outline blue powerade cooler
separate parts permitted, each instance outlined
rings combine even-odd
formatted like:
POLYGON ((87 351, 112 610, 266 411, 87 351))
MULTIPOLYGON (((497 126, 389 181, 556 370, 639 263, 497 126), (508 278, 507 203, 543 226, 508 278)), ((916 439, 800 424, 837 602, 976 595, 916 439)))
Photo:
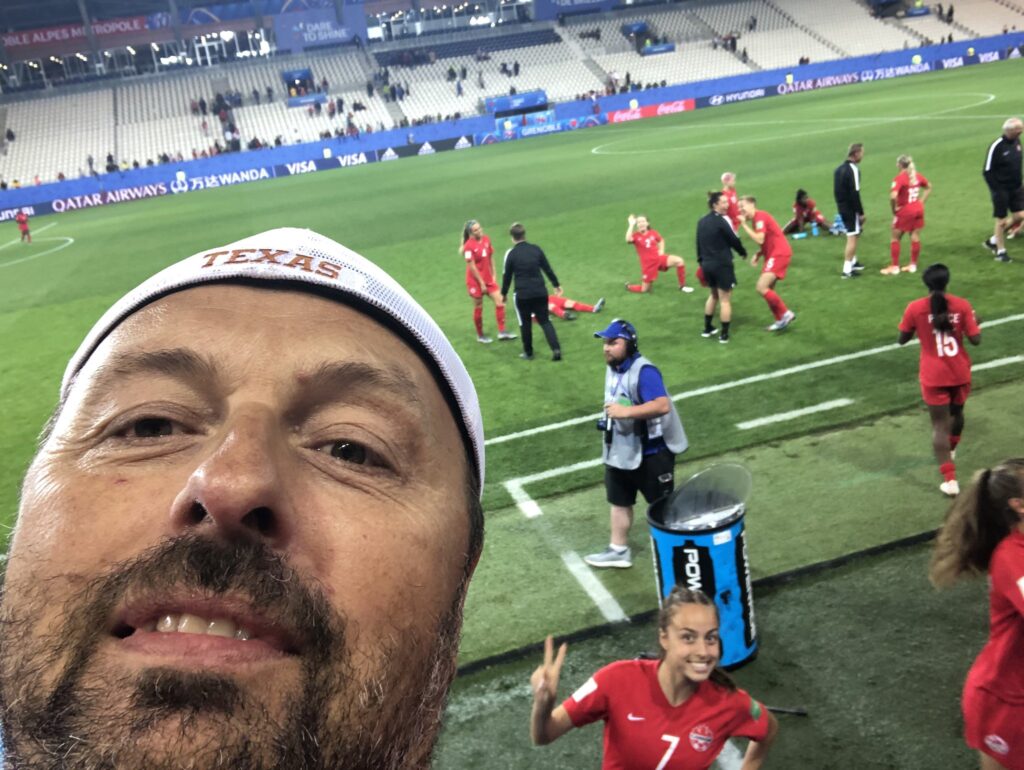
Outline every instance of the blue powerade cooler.
POLYGON ((702 591, 716 602, 719 614, 722 654, 720 664, 725 669, 737 668, 755 657, 758 649, 744 521, 745 507, 751 488, 751 475, 744 466, 733 464, 720 464, 699 472, 670 494, 652 504, 647 510, 660 606, 676 584, 702 591))

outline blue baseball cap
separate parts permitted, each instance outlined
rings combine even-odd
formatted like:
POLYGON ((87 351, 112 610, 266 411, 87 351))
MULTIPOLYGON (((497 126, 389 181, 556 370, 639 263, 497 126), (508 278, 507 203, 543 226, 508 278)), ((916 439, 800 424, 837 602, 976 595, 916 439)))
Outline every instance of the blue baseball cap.
POLYGON ((638 335, 634 326, 629 322, 623 319, 613 319, 605 330, 595 332, 594 337, 609 340, 621 338, 636 343, 638 335))

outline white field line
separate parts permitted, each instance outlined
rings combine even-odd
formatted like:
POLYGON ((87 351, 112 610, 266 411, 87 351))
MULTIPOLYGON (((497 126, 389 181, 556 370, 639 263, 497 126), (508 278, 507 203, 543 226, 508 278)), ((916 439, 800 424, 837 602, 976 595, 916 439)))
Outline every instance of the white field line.
POLYGON ((741 770, 743 759, 743 754, 735 743, 730 740, 725 743, 722 750, 716 760, 716 764, 719 770, 741 770))
MULTIPOLYGON (((0 245, 0 250, 4 249, 14 244, 19 243, 21 239, 14 239, 4 244, 0 245)), ((57 222, 52 222, 36 230, 36 234, 40 233, 57 224, 57 222)))
POLYGON ((53 237, 41 239, 47 241, 63 241, 63 243, 49 249, 6 262, 0 263, 0 268, 6 268, 42 257, 62 250, 74 244, 75 242, 74 238, 63 236, 65 237, 53 237))
POLYGON ((846 406, 853 404, 854 400, 846 398, 842 398, 824 402, 812 406, 771 415, 744 422, 737 423, 736 427, 741 430, 748 430, 767 425, 799 418, 803 416, 846 406))
MULTIPOLYGON (((892 351, 900 348, 899 344, 894 343, 847 354, 840 355, 740 379, 706 386, 683 392, 672 396, 673 402, 758 383, 786 377, 791 375, 892 351)), ((599 412, 491 438, 484 442, 488 446, 504 443, 563 428, 596 421, 603 415, 599 412)), ((1024 313, 1011 315, 980 324, 983 329, 1024 320, 1024 313)), ((536 477, 523 477, 533 480, 552 477, 536 473, 536 477)), ((985 363, 972 367, 976 370, 987 368, 985 363)), ((907 344, 917 344, 916 338, 907 344)))
POLYGON ((993 360, 972 366, 972 371, 977 371, 995 368, 1010 364, 1024 362, 1024 355, 1017 355, 993 360))
POLYGON ((569 571, 598 608, 608 622, 621 622, 626 621, 628 617, 612 595, 597 578, 591 568, 587 566, 578 554, 572 551, 564 551, 560 555, 563 562, 569 571))

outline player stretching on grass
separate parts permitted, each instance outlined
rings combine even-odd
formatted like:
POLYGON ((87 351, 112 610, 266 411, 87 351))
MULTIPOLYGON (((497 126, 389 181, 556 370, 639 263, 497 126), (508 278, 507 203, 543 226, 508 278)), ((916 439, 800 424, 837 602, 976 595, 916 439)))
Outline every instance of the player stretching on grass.
POLYGON ((921 349, 919 375, 922 395, 931 417, 933 450, 944 480, 940 486, 941 492, 954 497, 959 491, 953 458, 964 427, 964 405, 970 392, 971 374, 971 361, 963 343, 964 336, 974 345, 980 344, 981 332, 973 309, 968 301, 945 292, 950 276, 948 268, 941 264, 933 264, 925 270, 922 278, 930 292, 929 296, 911 302, 906 309, 899 327, 898 343, 903 346, 917 333, 921 349))
POLYGON ((676 586, 665 601, 658 618, 659 660, 622 660, 603 667, 559 706, 555 706, 560 675, 568 645, 562 644, 555 656, 551 636, 546 638, 544 662, 530 677, 534 698, 531 719, 531 739, 536 746, 551 743, 573 728, 604 720, 603 768, 659 770, 700 770, 711 767, 729 737, 738 736, 750 738, 741 770, 760 769, 778 730, 777 719, 717 667, 721 654, 718 613, 715 604, 702 592, 676 586))
POLYGON ((19 228, 21 241, 31 244, 32 240, 29 228, 29 216, 23 208, 15 217, 15 220, 19 228))
MULTIPOLYGON (((594 305, 590 305, 562 296, 552 294, 548 296, 548 309, 550 313, 565 320, 569 321, 576 320, 576 313, 581 312, 598 313, 603 309, 605 302, 604 298, 599 298, 594 305)), ((536 321, 536 315, 533 320, 536 321)))
POLYGON ((503 341, 516 339, 516 335, 505 331, 505 306, 494 277, 493 264, 493 249, 489 237, 483 233, 482 227, 477 220, 469 220, 464 226, 462 252, 466 262, 466 288, 474 303, 473 318, 478 342, 491 343, 492 339, 484 334, 483 327, 482 297, 486 293, 495 304, 495 312, 498 330, 498 339, 503 341))
POLYGON ((917 269, 920 250, 920 231, 924 226, 924 204, 932 191, 932 187, 924 176, 917 172, 912 157, 908 155, 900 155, 897 160, 898 173, 891 185, 890 199, 892 210, 894 215, 890 248, 891 254, 891 265, 879 271, 885 275, 898 275, 902 271, 914 273, 917 269), (901 240, 904 233, 910 233, 911 249, 911 260, 908 266, 900 267, 901 240))
POLYGON ((990 638, 968 673, 963 692, 962 705, 967 745, 979 752, 981 770, 1024 770, 1024 667, 1021 656, 1024 645, 1024 458, 1015 458, 977 473, 970 488, 951 508, 937 539, 930 567, 930 579, 938 587, 950 586, 962 575, 989 573, 990 638))
POLYGON ((792 249, 776 220, 767 212, 757 210, 755 196, 743 196, 739 201, 742 228, 761 248, 751 259, 750 264, 755 267, 760 256, 764 256, 764 265, 755 288, 766 301, 775 319, 774 323, 766 328, 770 331, 779 331, 786 328, 796 317, 774 290, 776 282, 784 279, 792 254, 792 249))
POLYGON ((660 272, 664 272, 675 266, 680 290, 686 293, 694 292, 693 288, 686 285, 685 263, 682 257, 675 255, 665 255, 665 242, 658 232, 650 227, 647 219, 644 215, 636 216, 630 213, 625 238, 626 242, 635 246, 641 267, 641 284, 626 284, 626 289, 631 292, 646 293, 650 291, 660 272))
POLYGON ((794 217, 783 227, 783 232, 788 235, 799 232, 803 232, 805 225, 809 223, 818 225, 826 233, 830 232, 830 226, 824 216, 816 207, 816 203, 808 194, 806 190, 798 188, 792 208, 794 217))

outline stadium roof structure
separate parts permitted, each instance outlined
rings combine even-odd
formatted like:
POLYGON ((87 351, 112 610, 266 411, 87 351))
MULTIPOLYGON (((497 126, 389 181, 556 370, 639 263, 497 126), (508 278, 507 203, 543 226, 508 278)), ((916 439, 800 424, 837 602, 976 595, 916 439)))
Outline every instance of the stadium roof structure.
MULTIPOLYGON (((0 5, 0 28, 3 32, 67 24, 79 24, 82 20, 78 0, 4 0, 0 5)), ((169 0, 83 0, 87 12, 93 20, 143 15, 170 10, 169 0)), ((208 0, 175 0, 178 9, 211 4, 208 0)))

